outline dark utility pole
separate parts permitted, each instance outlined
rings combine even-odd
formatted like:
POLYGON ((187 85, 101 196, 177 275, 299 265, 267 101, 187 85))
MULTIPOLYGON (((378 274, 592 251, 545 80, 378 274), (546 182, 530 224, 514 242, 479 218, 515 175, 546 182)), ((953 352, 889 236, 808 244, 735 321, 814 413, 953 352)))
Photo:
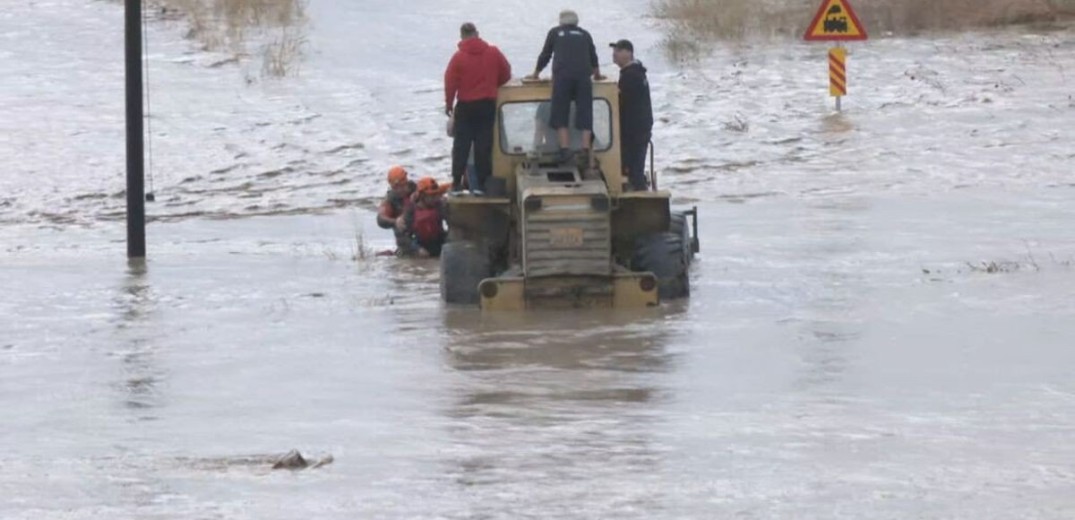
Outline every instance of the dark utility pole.
POLYGON ((142 52, 142 23, 141 0, 125 0, 126 101, 127 175, 127 249, 129 258, 144 258, 146 254, 145 223, 143 107, 142 52))

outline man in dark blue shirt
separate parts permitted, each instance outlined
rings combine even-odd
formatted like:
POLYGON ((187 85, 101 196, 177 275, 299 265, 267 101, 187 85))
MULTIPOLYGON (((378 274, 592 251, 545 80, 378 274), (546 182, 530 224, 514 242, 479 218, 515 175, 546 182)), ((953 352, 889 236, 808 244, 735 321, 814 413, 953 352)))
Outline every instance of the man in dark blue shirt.
POLYGON ((566 10, 560 13, 560 25, 550 30, 538 59, 535 72, 526 79, 537 79, 542 70, 552 61, 553 85, 552 102, 549 126, 556 129, 562 158, 567 159, 570 155, 569 119, 572 101, 576 107, 575 127, 583 132, 583 147, 588 157, 592 141, 593 119, 593 88, 591 79, 602 80, 595 46, 591 34, 578 26, 578 16, 574 11, 566 10))
POLYGON ((648 180, 645 174, 645 162, 652 131, 653 117, 650 90, 645 67, 634 56, 633 44, 627 40, 620 40, 609 45, 613 48, 613 62, 620 67, 619 81, 620 135, 622 164, 633 190, 640 191, 648 189, 648 180))

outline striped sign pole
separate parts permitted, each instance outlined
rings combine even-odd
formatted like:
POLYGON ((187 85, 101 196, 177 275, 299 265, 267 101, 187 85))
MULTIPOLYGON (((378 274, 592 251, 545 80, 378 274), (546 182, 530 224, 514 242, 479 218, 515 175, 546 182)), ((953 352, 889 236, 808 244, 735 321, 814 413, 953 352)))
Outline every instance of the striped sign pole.
POLYGON ((847 94, 846 49, 842 47, 835 47, 829 50, 829 66, 830 88, 830 95, 836 98, 836 109, 838 112, 842 110, 841 103, 842 96, 848 95, 847 94))

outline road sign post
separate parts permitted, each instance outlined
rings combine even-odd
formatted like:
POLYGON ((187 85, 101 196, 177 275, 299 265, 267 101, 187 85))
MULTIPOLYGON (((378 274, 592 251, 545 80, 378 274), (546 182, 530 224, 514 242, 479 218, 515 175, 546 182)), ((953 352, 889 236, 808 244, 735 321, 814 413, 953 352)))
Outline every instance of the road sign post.
POLYGON ((848 94, 846 65, 847 51, 840 42, 868 40, 868 34, 848 0, 823 0, 818 10, 807 29, 803 40, 810 41, 833 41, 838 42, 836 46, 830 49, 828 54, 830 95, 836 98, 836 111, 842 111, 842 97, 848 94))
POLYGON ((842 110, 841 103, 841 98, 847 94, 846 48, 838 46, 829 50, 828 58, 829 64, 830 95, 836 99, 836 108, 838 112, 842 110))

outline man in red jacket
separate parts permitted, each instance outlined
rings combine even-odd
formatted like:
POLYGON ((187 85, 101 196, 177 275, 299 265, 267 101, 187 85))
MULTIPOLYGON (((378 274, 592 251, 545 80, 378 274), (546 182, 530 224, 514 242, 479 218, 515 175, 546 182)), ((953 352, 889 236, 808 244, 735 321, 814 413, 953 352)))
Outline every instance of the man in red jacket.
POLYGON ((461 41, 445 72, 445 88, 446 114, 454 117, 454 137, 452 159, 453 190, 460 191, 472 144, 474 148, 474 158, 479 186, 469 186, 471 190, 482 191, 486 180, 492 174, 492 149, 498 87, 508 82, 511 77, 511 66, 501 52, 481 39, 474 24, 466 23, 461 26, 461 41))

